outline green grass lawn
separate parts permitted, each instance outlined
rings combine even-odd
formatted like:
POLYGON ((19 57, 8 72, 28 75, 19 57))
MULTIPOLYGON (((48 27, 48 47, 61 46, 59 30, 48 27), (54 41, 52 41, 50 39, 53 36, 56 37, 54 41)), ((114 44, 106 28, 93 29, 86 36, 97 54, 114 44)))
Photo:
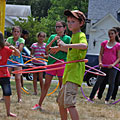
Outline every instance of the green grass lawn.
MULTIPOLYGON (((44 112, 38 111, 40 110, 35 110, 35 111, 31 109, 34 105, 38 103, 40 95, 40 89, 39 82, 37 82, 38 88, 38 95, 33 95, 33 85, 32 81, 30 81, 24 80, 24 86, 28 89, 30 94, 25 94, 27 93, 22 92, 22 103, 18 103, 17 100, 17 96, 16 92, 15 81, 13 80, 11 80, 12 95, 11 98, 11 112, 15 113, 17 114, 17 118, 6 117, 6 111, 5 107, 4 102, 0 102, 0 120, 60 120, 60 118, 58 106, 56 102, 56 99, 58 94, 59 88, 58 88, 56 92, 55 92, 51 95, 47 96, 44 101, 42 106, 44 110, 44 112)), ((79 116, 80 116, 80 120, 120 120, 120 103, 113 105, 105 105, 104 103, 104 99, 106 95, 107 89, 106 89, 102 99, 101 101, 97 100, 96 99, 94 103, 92 103, 86 100, 79 89, 78 95, 77 98, 77 104, 76 104, 79 116)), ((92 89, 92 87, 83 86, 83 89, 85 96, 89 97, 89 95, 92 89)), ((57 85, 57 83, 52 83, 50 88, 48 92, 49 93, 55 89, 57 85)), ((120 93, 118 90, 118 92, 117 101, 120 97, 120 93)), ((68 120, 71 120, 69 114, 68 112, 68 120)), ((1 98, 2 96, 2 91, 0 87, 1 92, 0 93, 1 98)))

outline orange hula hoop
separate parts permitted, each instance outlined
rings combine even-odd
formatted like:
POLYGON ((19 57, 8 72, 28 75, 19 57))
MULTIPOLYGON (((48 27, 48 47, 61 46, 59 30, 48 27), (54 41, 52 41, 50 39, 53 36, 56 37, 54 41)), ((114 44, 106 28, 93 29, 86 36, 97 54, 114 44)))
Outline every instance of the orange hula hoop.
MULTIPOLYGON (((46 95, 49 96, 55 92, 58 88, 59 86, 59 81, 55 89, 51 92, 46 95)), ((22 88, 21 88, 25 93, 29 94, 30 93, 26 91, 22 88)), ((33 59, 26 61, 25 64, 31 61, 33 59)), ((38 58, 37 57, 37 59, 38 59, 38 58)))

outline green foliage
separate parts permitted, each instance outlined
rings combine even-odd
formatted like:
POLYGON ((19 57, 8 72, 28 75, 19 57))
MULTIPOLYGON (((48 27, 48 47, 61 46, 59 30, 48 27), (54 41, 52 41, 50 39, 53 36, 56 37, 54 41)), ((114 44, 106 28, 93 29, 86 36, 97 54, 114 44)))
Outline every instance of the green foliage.
POLYGON ((39 21, 41 17, 44 17, 48 15, 47 12, 51 5, 51 4, 50 0, 31 0, 30 4, 31 6, 31 10, 32 14, 34 17, 38 17, 39 21))
MULTIPOLYGON (((63 20, 66 21, 66 17, 64 15, 64 10, 66 9, 75 10, 77 9, 81 11, 86 14, 87 13, 88 1, 89 0, 51 0, 52 5, 50 9, 48 11, 48 16, 43 18, 41 18, 42 25, 46 27, 47 27, 48 30, 47 33, 48 36, 52 34, 52 33, 56 31, 54 29, 55 23, 55 22, 59 20, 63 20), (46 22, 43 21, 47 21, 47 25, 46 22)), ((85 27, 84 26, 83 31, 85 31, 85 27)))
POLYGON ((13 4, 18 5, 16 4, 21 5, 19 4, 24 5, 29 5, 29 1, 31 0, 7 0, 7 2, 5 3, 9 4, 13 4))
POLYGON ((19 21, 14 21, 15 25, 17 25, 21 27, 23 29, 25 29, 29 31, 29 37, 27 41, 26 39, 26 46, 30 47, 32 43, 36 42, 37 41, 36 36, 37 33, 41 31, 42 31, 46 32, 44 30, 44 26, 42 27, 41 23, 37 20, 38 18, 35 19, 35 18, 29 16, 28 19, 28 20, 23 19, 19 18, 19 21))
MULTIPOLYGON (((15 23, 15 25, 19 25, 22 29, 24 29, 28 30, 30 34, 29 35, 29 41, 26 41, 26 45, 29 47, 33 42, 36 42, 36 33, 42 31, 47 33, 47 36, 46 41, 51 34, 55 33, 55 25, 56 21, 61 20, 62 20, 66 21, 66 17, 64 15, 64 10, 67 9, 73 10, 77 9, 81 11, 86 14, 87 14, 88 0, 43 0, 29 0, 29 5, 31 5, 32 11, 32 15, 33 17, 28 16, 28 21, 27 21, 23 19, 19 18, 20 21, 14 21, 15 23)), ((24 0, 24 1, 26 4, 28 0, 24 0)), ((21 4, 22 3, 24 2, 21 0, 21 4)), ((83 30, 85 31, 85 26, 83 30)), ((13 0, 16 1, 18 0, 13 0)))

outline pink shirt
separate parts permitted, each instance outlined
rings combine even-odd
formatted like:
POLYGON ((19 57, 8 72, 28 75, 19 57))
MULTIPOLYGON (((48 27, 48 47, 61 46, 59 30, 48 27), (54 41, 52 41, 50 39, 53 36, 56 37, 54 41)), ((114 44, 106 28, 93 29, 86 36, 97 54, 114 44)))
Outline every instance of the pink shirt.
MULTIPOLYGON (((117 59, 117 54, 120 49, 120 43, 116 43, 112 48, 107 48, 107 46, 108 40, 104 41, 101 43, 101 45, 104 49, 103 55, 102 58, 102 63, 106 65, 109 65, 114 63, 117 59)), ((118 65, 119 64, 115 65, 118 66, 118 65)))

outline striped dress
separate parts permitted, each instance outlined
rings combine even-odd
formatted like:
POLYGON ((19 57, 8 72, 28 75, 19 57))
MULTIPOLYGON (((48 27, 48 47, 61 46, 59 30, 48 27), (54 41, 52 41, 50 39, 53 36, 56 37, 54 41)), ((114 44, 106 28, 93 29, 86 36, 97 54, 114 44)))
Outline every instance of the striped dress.
MULTIPOLYGON (((34 52, 33 56, 36 58, 44 58, 40 55, 43 54, 45 55, 46 53, 45 54, 45 49, 46 43, 43 43, 43 46, 38 46, 38 43, 33 43, 30 48, 34 50, 34 52)), ((31 61, 33 62, 33 64, 39 65, 41 63, 35 60, 31 61)), ((44 62, 46 65, 46 62, 42 60, 40 61, 44 62)))

